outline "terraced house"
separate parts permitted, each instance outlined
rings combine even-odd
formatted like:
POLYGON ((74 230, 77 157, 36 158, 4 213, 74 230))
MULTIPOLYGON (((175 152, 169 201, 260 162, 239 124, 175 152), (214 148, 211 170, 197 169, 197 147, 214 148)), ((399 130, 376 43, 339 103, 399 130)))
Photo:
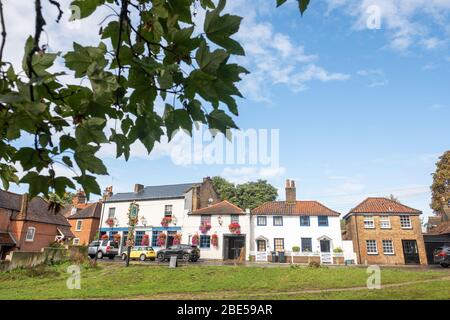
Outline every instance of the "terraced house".
POLYGON ((107 234, 111 239, 120 238, 120 253, 124 249, 128 233, 128 211, 130 204, 135 201, 139 206, 139 214, 138 223, 135 229, 135 245, 145 244, 150 245, 156 249, 169 246, 174 243, 191 243, 193 234, 183 232, 182 227, 187 216, 194 211, 220 202, 219 197, 212 185, 212 180, 208 177, 201 182, 169 185, 149 186, 145 187, 140 184, 136 184, 133 192, 115 194, 104 201, 100 221, 100 235, 107 234))
POLYGON ((427 264, 425 249, 420 218, 422 212, 392 200, 385 198, 368 198, 352 209, 344 218, 346 223, 346 238, 352 241, 360 264, 385 264, 389 265, 410 264, 427 264))
POLYGON ((252 255, 256 261, 270 261, 286 257, 286 262, 303 263, 314 261, 321 263, 343 263, 345 259, 350 260, 354 258, 351 242, 342 242, 339 213, 325 206, 317 201, 297 200, 295 181, 286 180, 286 201, 268 202, 254 209, 251 214, 252 219, 251 224, 252 234, 251 247, 252 255), (276 256, 272 256, 272 252, 276 252, 276 256))

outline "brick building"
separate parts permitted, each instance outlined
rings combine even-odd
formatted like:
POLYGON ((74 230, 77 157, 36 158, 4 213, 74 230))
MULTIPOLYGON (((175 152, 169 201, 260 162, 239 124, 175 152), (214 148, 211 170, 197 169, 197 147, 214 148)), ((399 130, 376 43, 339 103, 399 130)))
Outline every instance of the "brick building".
POLYGON ((367 198, 347 214, 344 218, 346 225, 346 240, 352 240, 359 264, 385 264, 389 265, 410 264, 427 264, 425 249, 420 218, 421 211, 409 207, 392 200, 385 198, 367 198))
POLYGON ((85 208, 78 211, 74 214, 67 217, 67 219, 71 226, 71 230, 74 235, 73 242, 74 245, 88 245, 94 238, 99 228, 102 206, 101 202, 94 203, 88 204, 85 208))
POLYGON ((48 202, 39 196, 29 200, 27 194, 22 195, 6 191, 0 190, 0 258, 3 260, 8 252, 18 250, 23 251, 34 252, 38 251, 56 241, 65 241, 70 240, 73 236, 70 230, 70 225, 64 217, 60 213, 55 213, 48 209, 48 202))

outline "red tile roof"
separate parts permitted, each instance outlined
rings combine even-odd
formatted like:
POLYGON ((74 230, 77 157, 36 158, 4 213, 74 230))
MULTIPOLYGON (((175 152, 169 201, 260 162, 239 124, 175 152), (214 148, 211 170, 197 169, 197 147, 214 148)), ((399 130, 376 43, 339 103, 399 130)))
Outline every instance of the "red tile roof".
POLYGON ((415 214, 419 214, 423 213, 419 210, 415 209, 394 201, 387 198, 379 197, 369 197, 362 202, 354 208, 350 210, 346 217, 351 214, 358 213, 372 213, 395 214, 402 213, 415 214))
POLYGON ((431 229, 427 234, 434 235, 441 235, 450 234, 450 221, 445 221, 447 222, 443 222, 437 226, 431 229))
POLYGON ((226 200, 225 200, 216 204, 203 208, 193 211, 192 214, 197 215, 201 214, 214 215, 235 214, 245 214, 245 213, 242 209, 226 200))
POLYGON ((338 216, 340 215, 337 211, 332 210, 327 207, 316 201, 297 201, 294 203, 289 203, 285 201, 274 201, 272 202, 268 202, 254 209, 252 212, 253 215, 291 215, 298 216, 302 215, 309 216, 338 216))
POLYGON ((14 239, 10 233, 6 232, 0 232, 0 245, 9 246, 15 246, 16 243, 14 239))

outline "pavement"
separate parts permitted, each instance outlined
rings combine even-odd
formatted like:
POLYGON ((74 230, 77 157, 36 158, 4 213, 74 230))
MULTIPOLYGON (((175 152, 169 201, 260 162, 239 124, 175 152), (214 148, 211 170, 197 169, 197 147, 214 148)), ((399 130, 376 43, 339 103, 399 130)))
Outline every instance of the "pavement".
MULTIPOLYGON (((228 265, 233 266, 256 267, 280 267, 303 266, 307 266, 307 264, 274 263, 266 262, 251 262, 247 261, 243 262, 239 262, 232 260, 210 260, 200 259, 196 262, 185 262, 181 260, 178 260, 178 266, 184 266, 186 265, 193 266, 197 265, 202 266, 223 266, 228 265)), ((378 265, 382 268, 404 268, 413 271, 421 271, 430 270, 446 272, 450 273, 450 268, 443 268, 439 265, 378 265)), ((169 266, 169 261, 164 262, 152 261, 148 260, 144 262, 137 260, 132 260, 129 264, 141 264, 151 266, 169 266)), ((96 260, 100 263, 104 263, 109 264, 114 263, 121 264, 119 263, 126 264, 119 256, 114 259, 108 259, 108 258, 96 260)), ((334 268, 341 268, 345 267, 352 268, 367 268, 367 265, 326 265, 327 267, 334 268)))

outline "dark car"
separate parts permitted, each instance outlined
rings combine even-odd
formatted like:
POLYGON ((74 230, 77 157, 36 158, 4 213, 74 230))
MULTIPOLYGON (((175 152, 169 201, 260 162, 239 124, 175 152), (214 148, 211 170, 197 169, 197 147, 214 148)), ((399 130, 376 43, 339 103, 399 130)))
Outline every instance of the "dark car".
POLYGON ((450 263, 450 246, 443 246, 445 247, 440 247, 435 249, 434 254, 434 263, 439 264, 443 267, 445 268, 449 267, 450 263))
POLYGON ((190 261, 195 262, 199 259, 200 255, 200 250, 196 246, 179 244, 180 245, 173 245, 165 249, 159 250, 157 253, 157 257, 158 261, 162 262, 166 260, 169 260, 171 256, 176 255, 178 259, 182 259, 185 261, 190 261))

